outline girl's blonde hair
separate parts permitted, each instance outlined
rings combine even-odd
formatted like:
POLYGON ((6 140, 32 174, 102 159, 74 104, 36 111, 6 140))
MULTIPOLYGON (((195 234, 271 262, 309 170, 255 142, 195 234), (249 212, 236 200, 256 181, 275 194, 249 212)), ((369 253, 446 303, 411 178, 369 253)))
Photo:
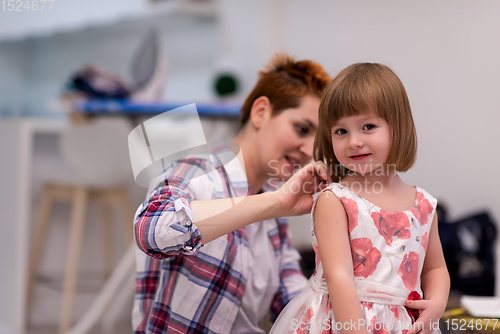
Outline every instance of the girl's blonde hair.
POLYGON ((341 71, 325 89, 319 109, 319 123, 313 149, 315 161, 324 161, 327 165, 333 181, 338 182, 341 177, 345 176, 348 170, 341 166, 333 151, 331 130, 340 118, 358 115, 372 110, 389 124, 391 131, 392 144, 386 165, 393 165, 397 171, 406 171, 414 164, 417 150, 417 137, 408 97, 402 83, 392 70, 386 66, 375 63, 357 63, 350 66, 341 71))

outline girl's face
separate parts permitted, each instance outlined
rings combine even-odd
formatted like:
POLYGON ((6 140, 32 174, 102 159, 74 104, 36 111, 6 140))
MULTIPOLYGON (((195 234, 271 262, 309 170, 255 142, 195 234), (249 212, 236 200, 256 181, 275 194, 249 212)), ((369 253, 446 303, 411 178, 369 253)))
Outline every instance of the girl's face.
POLYGON ((269 177, 283 181, 289 179, 293 173, 311 161, 312 157, 314 140, 318 123, 318 115, 320 100, 317 96, 307 95, 302 98, 301 104, 297 108, 285 109, 276 116, 269 118, 263 127, 261 134, 261 140, 259 146, 261 166, 266 164, 265 171, 269 177))
MULTIPOLYGON (((360 174, 364 174, 373 172, 377 170, 385 171, 385 164, 389 156, 391 145, 391 131, 388 123, 383 119, 378 116, 373 111, 369 111, 356 116, 342 117, 332 128, 332 144, 334 153, 339 162, 345 167, 360 174)), ((375 175, 380 175, 376 172, 375 175)))

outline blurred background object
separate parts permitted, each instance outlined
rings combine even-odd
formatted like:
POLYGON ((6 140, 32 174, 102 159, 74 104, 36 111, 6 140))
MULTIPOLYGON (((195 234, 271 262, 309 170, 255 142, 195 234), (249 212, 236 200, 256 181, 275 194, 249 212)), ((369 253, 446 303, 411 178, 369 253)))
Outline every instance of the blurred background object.
POLYGON ((443 250, 450 275, 451 283, 451 288, 456 290, 460 294, 484 296, 493 296, 495 292, 495 247, 497 240, 497 224, 492 220, 491 215, 487 212, 481 212, 463 217, 454 221, 449 221, 446 207, 442 204, 438 204, 439 230, 443 250))
POLYGON ((118 77, 115 77, 104 70, 94 65, 87 65, 73 76, 67 86, 70 94, 73 93, 80 97, 83 97, 87 99, 93 98, 104 99, 122 99, 129 98, 131 93, 126 84, 121 81, 118 77))
POLYGON ((162 48, 158 40, 157 32, 153 30, 148 33, 146 38, 140 46, 134 58, 131 68, 131 75, 134 81, 133 88, 132 99, 138 101, 158 102, 162 100, 165 86, 167 71, 167 66, 165 56, 162 48))
POLYGON ((131 129, 130 124, 124 119, 106 119, 102 118, 84 123, 69 125, 61 135, 61 152, 64 159, 76 173, 69 178, 57 174, 47 177, 42 189, 40 208, 36 214, 37 222, 31 249, 30 264, 27 291, 27 308, 29 316, 31 296, 33 292, 41 257, 47 245, 47 233, 50 229, 51 214, 57 200, 67 201, 71 203, 71 216, 69 220, 69 232, 66 245, 60 245, 60 250, 67 254, 59 329, 59 333, 66 333, 71 325, 77 285, 82 242, 85 234, 88 206, 91 201, 97 201, 101 211, 101 234, 102 253, 93 260, 103 264, 103 278, 108 279, 114 269, 113 244, 116 234, 123 234, 125 241, 121 245, 130 245, 133 240, 132 226, 133 214, 133 207, 129 198, 128 181, 131 172, 128 161, 126 139, 131 129), (121 216, 122 233, 116 231, 110 218, 113 206, 119 209, 121 216))
POLYGON ((128 99, 144 102, 159 102, 162 100, 166 78, 166 60, 158 41, 157 33, 152 29, 139 46, 134 55, 130 69, 132 82, 128 83, 119 77, 110 73, 96 65, 87 65, 72 76, 67 85, 64 94, 69 100, 73 96, 78 99, 104 99, 108 100, 113 99, 119 100, 128 99))

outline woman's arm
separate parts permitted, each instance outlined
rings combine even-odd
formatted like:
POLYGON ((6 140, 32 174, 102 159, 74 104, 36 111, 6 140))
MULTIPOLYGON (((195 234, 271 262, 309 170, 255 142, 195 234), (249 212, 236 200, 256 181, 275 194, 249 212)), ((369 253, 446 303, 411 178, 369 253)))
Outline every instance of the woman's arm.
POLYGON ((265 220, 282 216, 283 211, 280 207, 275 193, 268 192, 256 195, 226 199, 221 199, 198 201, 193 201, 190 203, 194 222, 201 234, 203 245, 217 238, 254 222, 265 220))
MULTIPOLYGON (((194 254, 204 244, 249 224, 259 221, 284 216, 302 215, 309 212, 313 201, 312 196, 317 190, 320 183, 328 178, 324 164, 317 162, 311 163, 293 175, 288 182, 275 192, 236 198, 207 200, 196 200, 197 198, 210 197, 213 191, 213 185, 203 169, 203 160, 193 158, 181 160, 171 166, 165 171, 164 182, 153 191, 149 199, 140 206, 136 213, 134 224, 135 239, 140 249, 150 256, 157 258, 163 258, 180 254, 194 254), (196 179, 197 183, 191 183, 189 177, 193 175, 201 175, 196 179)), ((319 188, 324 187, 324 182, 319 188)))
POLYGON ((313 194, 327 185, 323 182, 329 178, 324 164, 320 162, 314 162, 297 171, 278 191, 243 197, 201 201, 191 201, 194 222, 201 234, 203 245, 219 237, 252 223, 278 217, 302 215, 310 212, 313 201, 313 194))
POLYGON ((336 321, 346 325, 342 325, 341 333, 354 333, 367 334, 367 327, 362 313, 360 301, 355 288, 352 259, 348 230, 348 220, 343 205, 333 192, 326 191, 320 195, 314 215, 315 227, 315 231, 320 255, 328 288, 329 296, 335 320, 336 321), (351 328, 351 323, 354 324, 351 328))
MULTIPOLYGON (((421 276, 422 289, 424 294, 424 300, 407 302, 407 306, 413 308, 422 310, 416 322, 423 323, 424 329, 419 333, 424 334, 432 332, 431 326, 436 326, 436 324, 443 314, 447 304, 450 287, 450 280, 443 253, 438 231, 438 222, 437 215, 435 213, 429 235, 429 241, 425 259, 421 276)), ((406 334, 414 334, 419 331, 414 328, 406 334)))

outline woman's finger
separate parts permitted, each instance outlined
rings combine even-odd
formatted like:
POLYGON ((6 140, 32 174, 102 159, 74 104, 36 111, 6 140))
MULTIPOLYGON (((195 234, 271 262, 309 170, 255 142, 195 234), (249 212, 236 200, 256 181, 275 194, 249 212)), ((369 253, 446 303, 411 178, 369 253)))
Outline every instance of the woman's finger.
POLYGON ((325 164, 323 162, 315 161, 305 166, 302 170, 303 173, 307 173, 313 175, 318 174, 322 179, 327 180, 329 176, 327 172, 327 168, 325 164))
POLYGON ((315 166, 318 173, 319 173, 325 180, 328 175, 327 170, 327 166, 323 162, 317 161, 315 166))

